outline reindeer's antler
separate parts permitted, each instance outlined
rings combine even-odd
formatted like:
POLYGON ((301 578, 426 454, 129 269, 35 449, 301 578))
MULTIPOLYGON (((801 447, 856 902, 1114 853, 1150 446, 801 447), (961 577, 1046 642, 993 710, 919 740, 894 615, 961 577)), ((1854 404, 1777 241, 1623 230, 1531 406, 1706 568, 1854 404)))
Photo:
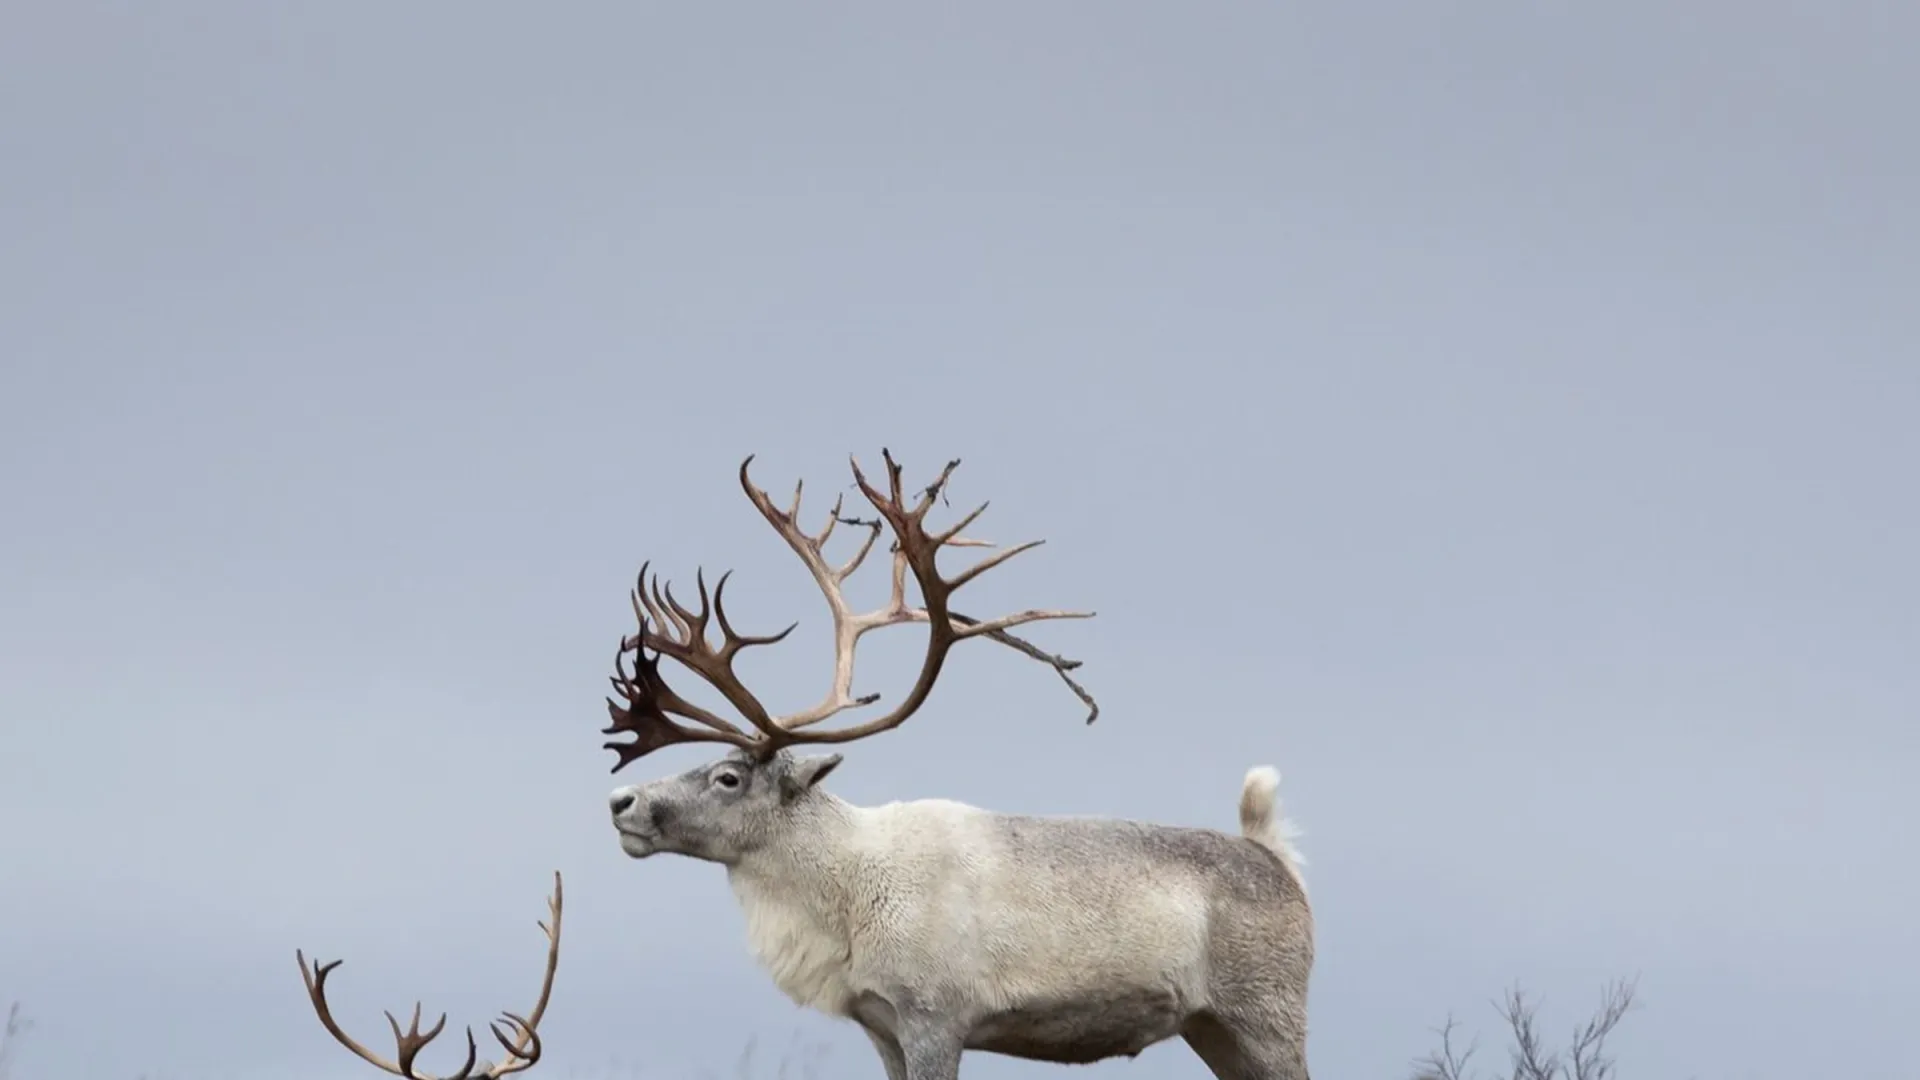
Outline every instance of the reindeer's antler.
POLYGON ((561 875, 556 871, 554 891, 549 901, 550 920, 538 924, 549 940, 548 956, 540 993, 532 1011, 526 1017, 503 1011, 501 1020, 489 1024, 489 1029, 508 1055, 502 1061, 475 1072, 478 1052, 471 1028, 466 1029, 467 1048, 466 1061, 459 1071, 443 1078, 415 1071, 414 1064, 419 1052, 441 1033, 447 1020, 444 1012, 428 1031, 420 1032, 421 1005, 416 1003, 408 1028, 404 1032, 391 1012, 385 1013, 396 1042, 396 1056, 391 1062, 346 1034, 333 1018, 326 996, 326 979, 343 961, 309 963, 299 949, 295 952, 312 1005, 323 1027, 342 1045, 362 1059, 388 1073, 411 1080, 491 1080, 528 1069, 538 1061, 543 1050, 537 1030, 550 999, 559 956, 563 896, 561 875))
POLYGON ((703 579, 699 579, 700 611, 692 612, 675 602, 670 589, 643 579, 634 594, 640 634, 622 640, 614 684, 628 704, 608 701, 613 723, 606 733, 634 733, 634 742, 606 744, 619 755, 614 771, 662 746, 691 741, 722 742, 765 755, 790 744, 848 742, 895 728, 924 704, 954 643, 974 637, 990 638, 1050 665, 1090 709, 1089 724, 1098 716, 1098 704, 1069 674, 1080 663, 1046 652, 1010 632, 1012 627, 1043 620, 1092 617, 1090 612, 1035 609, 983 621, 950 610, 951 594, 992 568, 1043 543, 1035 540, 999 551, 949 579, 940 573, 936 558, 943 547, 992 547, 959 535, 987 509, 984 503, 948 529, 929 533, 924 522, 960 463, 952 460, 909 506, 900 467, 886 450, 887 492, 871 485, 855 459, 851 463, 856 485, 881 516, 873 521, 844 516, 837 498, 819 534, 808 533, 797 522, 803 486, 797 484, 791 504, 783 511, 749 478, 750 455, 739 468, 740 483, 754 505, 801 559, 825 597, 834 623, 835 675, 826 696, 810 709, 775 717, 737 680, 730 663, 741 647, 779 642, 795 627, 762 638, 737 635, 728 624, 716 587, 711 607, 723 630, 724 643, 716 650, 705 639, 709 605, 703 579), (852 688, 856 647, 868 630, 907 623, 927 623, 928 643, 917 680, 898 706, 883 716, 838 730, 802 730, 842 712, 876 703, 878 694, 855 695, 852 688), (841 586, 868 556, 884 527, 894 533, 891 599, 885 606, 863 614, 850 611, 841 586), (749 732, 675 695, 658 676, 658 656, 672 656, 720 691, 754 730, 749 732), (838 523, 868 529, 856 553, 837 567, 825 558, 824 547, 838 523), (924 606, 910 607, 905 594, 909 573, 918 585, 924 606), (629 648, 635 653, 634 674, 627 674, 624 657, 629 648), (698 729, 674 723, 673 715, 696 722, 698 729), (670 624, 676 632, 669 636, 651 628, 670 624))

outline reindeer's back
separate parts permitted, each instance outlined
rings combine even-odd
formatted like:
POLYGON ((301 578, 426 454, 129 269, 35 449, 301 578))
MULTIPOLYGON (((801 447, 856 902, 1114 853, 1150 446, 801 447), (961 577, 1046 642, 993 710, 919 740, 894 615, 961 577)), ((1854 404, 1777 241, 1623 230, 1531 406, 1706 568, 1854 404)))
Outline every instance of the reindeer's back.
POLYGON ((1228 1003, 1222 994, 1280 985, 1305 912, 1298 885, 1274 853, 1246 839, 1214 831, 1109 819, 1007 815, 941 799, 861 809, 847 873, 856 998, 894 1000, 903 993, 952 1015, 972 1018, 968 1047, 1051 1061, 1080 1062, 1133 1053, 1184 1030, 1190 1019, 1228 1003))
POLYGON ((1214 925, 1223 918, 1236 924, 1286 906, 1299 890, 1274 853, 1242 838, 1215 831, 1114 819, 1001 814, 942 799, 872 807, 866 832, 873 856, 865 862, 887 885, 871 890, 886 907, 889 931, 980 968, 1019 983, 1046 982, 1054 970, 1073 969, 1087 978, 1163 980, 1202 967, 1214 925))

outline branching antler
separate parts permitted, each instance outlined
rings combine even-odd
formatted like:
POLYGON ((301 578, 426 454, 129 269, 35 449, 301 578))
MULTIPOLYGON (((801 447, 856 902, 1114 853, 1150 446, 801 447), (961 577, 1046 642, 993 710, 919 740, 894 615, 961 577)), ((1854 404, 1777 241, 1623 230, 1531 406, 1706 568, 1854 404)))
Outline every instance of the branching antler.
POLYGON ((507 1054, 499 1063, 483 1066, 477 1074, 478 1050, 471 1028, 466 1028, 467 1058, 459 1071, 442 1078, 414 1070, 416 1056, 444 1030, 445 1014, 427 1031, 420 1031, 421 1005, 416 1003, 408 1028, 404 1032, 391 1012, 386 1013, 397 1047, 395 1059, 389 1061, 347 1035, 333 1018, 326 996, 326 979, 343 961, 309 963, 298 949, 296 955, 310 999, 322 1026, 339 1042, 358 1057, 388 1073, 411 1080, 491 1080, 528 1069, 538 1061, 543 1050, 537 1030, 550 1000, 559 956, 563 896, 561 876, 556 871, 553 896, 549 899, 550 918, 538 924, 549 940, 548 956, 539 997, 528 1016, 503 1011, 500 1021, 489 1023, 489 1029, 507 1054))
POLYGON ((613 723, 605 733, 633 733, 634 742, 606 744, 619 755, 614 771, 662 746, 694 741, 718 742, 743 747, 763 756, 794 743, 846 743, 897 727, 925 702, 954 643, 984 636, 1050 665, 1089 708, 1088 724, 1098 717, 1098 703, 1069 673, 1081 663, 1052 654, 1011 633, 1012 628, 1041 620, 1092 617, 1091 612, 1033 609, 984 621, 950 610, 951 594, 989 570, 1043 543, 1035 540, 1003 549, 948 579, 938 569, 937 556, 943 547, 993 547, 990 543, 960 536, 988 508, 984 503, 947 529, 929 533, 924 521, 960 463, 951 461, 909 507, 900 465, 883 449, 888 475, 885 493, 871 485, 855 459, 851 463, 856 485, 881 516, 868 520, 843 515, 843 499, 836 499, 819 533, 808 533, 798 522, 803 485, 797 483, 791 503, 783 510, 749 478, 750 456, 740 465, 739 480, 750 500, 805 565, 826 599, 832 619, 835 653, 834 676, 826 694, 814 707, 775 717, 736 678, 731 661, 741 648, 782 641, 795 627, 767 636, 738 636, 728 623, 717 586, 710 609, 703 576, 697 577, 701 608, 693 612, 676 602, 669 587, 647 580, 645 566, 633 595, 640 634, 622 640, 613 683, 627 705, 608 700, 613 723), (855 695, 853 688, 856 649, 861 638, 874 628, 924 622, 929 628, 927 647, 917 679, 899 705, 883 716, 837 730, 803 730, 843 712, 877 703, 879 694, 855 695), (869 555, 884 528, 892 530, 892 589, 888 604, 866 613, 851 611, 842 587, 869 555), (675 695, 659 676, 658 656, 671 656, 717 689, 754 730, 749 732, 675 695), (823 549, 838 523, 868 530, 856 552, 844 564, 829 563, 823 549), (709 617, 718 621, 724 640, 717 650, 705 638, 709 617), (923 606, 910 606, 905 592, 909 573, 919 587, 923 606), (628 674, 624 654, 634 651, 634 671, 628 674), (689 728, 672 720, 676 716, 699 725, 689 728))

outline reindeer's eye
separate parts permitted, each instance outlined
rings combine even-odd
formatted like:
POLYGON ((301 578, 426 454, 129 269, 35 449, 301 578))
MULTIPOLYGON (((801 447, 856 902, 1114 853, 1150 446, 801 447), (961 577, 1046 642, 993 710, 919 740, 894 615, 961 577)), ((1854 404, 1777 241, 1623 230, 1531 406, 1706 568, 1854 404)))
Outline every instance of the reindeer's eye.
POLYGON ((725 789, 734 789, 740 786, 741 780, 737 773, 730 772, 720 772, 714 778, 714 782, 725 789))

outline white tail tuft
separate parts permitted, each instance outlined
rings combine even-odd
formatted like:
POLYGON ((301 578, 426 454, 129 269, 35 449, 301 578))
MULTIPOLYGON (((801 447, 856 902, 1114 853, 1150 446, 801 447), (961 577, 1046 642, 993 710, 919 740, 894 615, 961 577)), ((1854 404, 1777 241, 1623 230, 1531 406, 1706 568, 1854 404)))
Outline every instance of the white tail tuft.
POLYGON ((1307 862, 1294 843, 1303 831, 1283 814, 1278 795, 1281 773, 1272 766, 1258 766, 1249 770, 1245 777, 1240 803, 1240 822, 1243 836, 1277 854, 1304 889, 1304 878, 1301 869, 1307 862))

